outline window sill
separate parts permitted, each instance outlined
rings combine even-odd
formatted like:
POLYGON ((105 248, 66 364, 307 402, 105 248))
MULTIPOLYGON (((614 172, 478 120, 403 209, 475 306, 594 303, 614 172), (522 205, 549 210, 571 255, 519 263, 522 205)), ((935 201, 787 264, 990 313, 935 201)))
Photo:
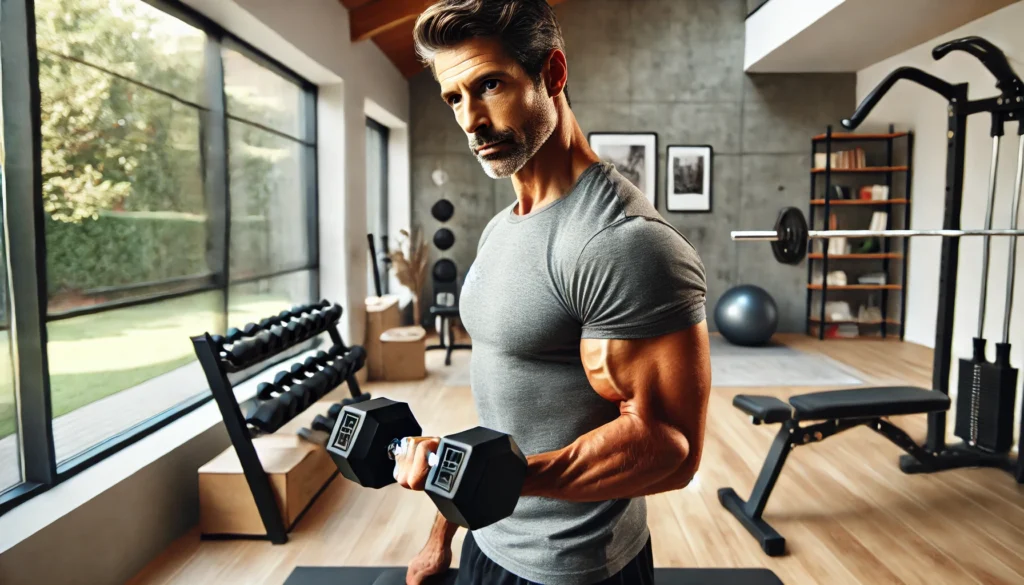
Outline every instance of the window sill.
MULTIPOLYGON (((210 401, 195 410, 44 492, 17 506, 0 517, 0 554, 4 553, 30 537, 141 470, 210 429, 223 423, 216 401, 210 401)), ((256 387, 262 382, 272 382, 276 369, 271 368, 236 386, 236 395, 240 402, 255 395, 256 387)), ((305 359, 306 354, 300 354, 296 359, 305 359)))

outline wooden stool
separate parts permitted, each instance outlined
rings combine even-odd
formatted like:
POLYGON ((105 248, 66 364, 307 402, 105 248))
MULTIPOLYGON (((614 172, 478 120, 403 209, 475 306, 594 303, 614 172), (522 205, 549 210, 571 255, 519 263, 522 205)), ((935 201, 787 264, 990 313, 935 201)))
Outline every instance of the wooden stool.
POLYGON ((367 322, 366 339, 364 346, 367 353, 367 361, 366 366, 369 380, 385 380, 383 366, 384 359, 380 341, 381 335, 390 329, 397 327, 401 324, 399 306, 399 298, 395 296, 385 296, 381 297, 366 297, 367 322))
POLYGON ((426 377, 425 358, 425 330, 419 326, 391 328, 382 334, 379 338, 381 349, 383 376, 385 381, 399 381, 420 380, 426 377))

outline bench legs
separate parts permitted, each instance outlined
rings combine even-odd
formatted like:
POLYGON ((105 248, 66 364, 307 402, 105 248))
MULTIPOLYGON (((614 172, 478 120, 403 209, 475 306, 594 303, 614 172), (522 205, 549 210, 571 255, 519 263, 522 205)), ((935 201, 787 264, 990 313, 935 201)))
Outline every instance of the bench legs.
POLYGON ((454 350, 471 350, 473 345, 467 344, 455 343, 455 336, 452 327, 450 317, 446 316, 442 316, 441 330, 439 333, 439 344, 427 346, 426 350, 446 350, 445 361, 445 366, 451 366, 451 355, 454 350))
POLYGON ((750 499, 746 501, 742 500, 732 488, 723 488, 718 491, 719 502, 735 516, 758 542, 765 553, 770 556, 779 556, 785 553, 785 539, 766 522, 762 518, 763 511, 790 451, 792 447, 794 421, 786 421, 782 426, 776 436, 752 491, 750 499))

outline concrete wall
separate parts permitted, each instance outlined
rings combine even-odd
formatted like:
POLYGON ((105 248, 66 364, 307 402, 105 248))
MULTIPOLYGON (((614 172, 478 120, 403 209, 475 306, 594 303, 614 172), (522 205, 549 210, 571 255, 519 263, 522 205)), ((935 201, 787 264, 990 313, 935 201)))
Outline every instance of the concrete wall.
MULTIPOLYGON (((862 127, 868 131, 882 127, 891 120, 916 132, 911 227, 921 229, 941 226, 943 213, 946 159, 946 101, 936 94, 911 83, 901 82, 895 86, 876 108, 862 127)), ((969 82, 971 99, 980 99, 996 95, 993 78, 977 60, 960 51, 935 62, 930 53, 934 46, 952 39, 975 35, 986 38, 1002 49, 1018 73, 1024 72, 1024 40, 1020 33, 1024 18, 1024 2, 1019 2, 859 72, 857 76, 857 95, 860 100, 896 67, 910 66, 917 67, 951 82, 969 82)), ((937 239, 912 239, 909 254, 906 340, 933 347, 934 341, 941 242, 937 239)), ((965 166, 962 224, 965 228, 979 228, 984 224, 992 147, 989 118, 984 115, 976 115, 969 122, 965 166)), ((970 356, 971 339, 976 333, 980 296, 982 241, 979 237, 961 239, 954 330, 954 353, 960 356, 970 356)), ((985 333, 990 340, 1000 337, 1005 316, 1005 279, 1010 241, 996 238, 992 244, 985 333)), ((1001 149, 994 223, 995 228, 1008 228, 1018 145, 1016 124, 1008 124, 1001 149)), ((1015 313, 1012 320, 1013 363, 1018 364, 1024 359, 1024 347, 1019 336, 1024 320, 1024 296, 1018 275, 1014 299, 1015 313)), ((1016 271, 1024 270, 1024 257, 1018 248, 1016 271)), ((954 359, 952 379, 957 379, 957 364, 954 359)))
MULTIPOLYGON (((698 248, 708 270, 710 311, 726 288, 739 283, 757 283, 771 292, 780 306, 781 331, 804 331, 806 268, 776 265, 767 244, 734 244, 729 237, 730 229, 767 229, 773 224, 779 207, 793 205, 807 208, 810 137, 854 111, 854 74, 774 75, 747 76, 743 71, 746 0, 591 0, 565 2, 556 8, 566 39, 572 106, 584 131, 653 131, 659 133, 658 206, 664 217, 684 232, 698 248), (715 150, 712 214, 682 214, 664 212, 665 155, 668 144, 711 144, 715 150)), ((411 80, 413 221, 431 234, 440 226, 429 215, 429 208, 441 193, 429 179, 434 168, 443 167, 453 179, 443 193, 457 205, 452 223, 458 244, 445 255, 455 260, 463 275, 473 260, 480 233, 488 220, 515 197, 510 180, 494 181, 486 176, 468 150, 466 137, 439 96, 438 85, 426 71, 411 80)))

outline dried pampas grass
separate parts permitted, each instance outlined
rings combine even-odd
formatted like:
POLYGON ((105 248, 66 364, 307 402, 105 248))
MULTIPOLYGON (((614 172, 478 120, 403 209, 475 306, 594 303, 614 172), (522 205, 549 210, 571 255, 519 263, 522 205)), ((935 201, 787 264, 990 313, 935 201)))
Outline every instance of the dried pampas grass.
POLYGON ((400 230, 400 236, 397 249, 389 253, 395 275, 399 282, 413 293, 413 315, 420 316, 420 301, 425 284, 429 250, 425 244, 422 232, 416 228, 412 228, 411 233, 407 230, 400 230))

